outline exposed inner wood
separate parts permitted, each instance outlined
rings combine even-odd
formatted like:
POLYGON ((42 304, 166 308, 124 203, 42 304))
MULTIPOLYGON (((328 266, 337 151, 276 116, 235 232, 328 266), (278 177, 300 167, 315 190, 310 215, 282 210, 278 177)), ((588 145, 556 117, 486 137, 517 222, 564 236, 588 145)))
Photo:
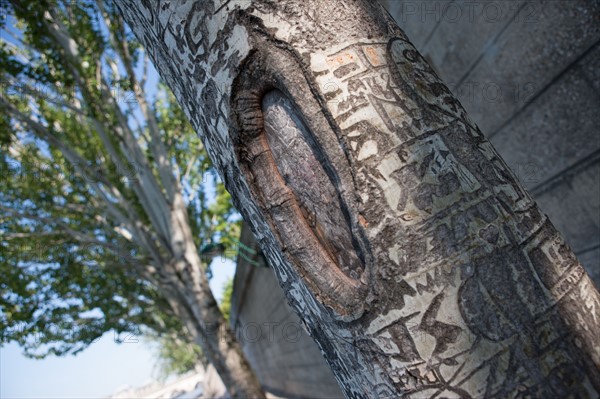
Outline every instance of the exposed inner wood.
POLYGON ((264 116, 264 130, 270 150, 278 170, 284 181, 294 195, 295 202, 305 220, 323 248, 342 272, 353 279, 359 279, 364 268, 353 247, 351 230, 348 225, 340 222, 346 219, 339 205, 339 196, 317 158, 321 155, 316 152, 316 145, 312 139, 308 130, 290 101, 278 90, 269 91, 263 98, 262 105, 264 116))
POLYGON ((355 303, 356 294, 361 288, 360 278, 365 268, 355 249, 353 237, 340 205, 339 195, 318 158, 322 157, 308 129, 290 100, 279 90, 271 90, 262 97, 262 118, 256 118, 264 124, 263 133, 248 140, 246 147, 253 161, 249 163, 256 189, 260 192, 267 215, 274 227, 285 250, 318 297, 327 305, 343 316, 351 313, 359 304, 355 303))

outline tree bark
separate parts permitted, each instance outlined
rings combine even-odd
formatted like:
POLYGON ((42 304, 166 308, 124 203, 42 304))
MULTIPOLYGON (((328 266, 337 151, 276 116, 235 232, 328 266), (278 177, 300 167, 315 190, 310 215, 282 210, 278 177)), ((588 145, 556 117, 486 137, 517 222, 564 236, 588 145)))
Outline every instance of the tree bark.
POLYGON ((249 223, 291 303, 318 344, 347 397, 526 396, 596 396, 600 390, 600 296, 575 256, 458 102, 381 6, 368 0, 246 1, 117 1, 121 11, 197 129, 238 209, 249 223))
POLYGON ((259 381, 247 360, 240 344, 221 312, 213 295, 193 238, 184 202, 179 190, 173 193, 173 204, 169 220, 172 233, 169 247, 173 255, 171 263, 162 268, 163 272, 171 270, 175 272, 174 279, 161 280, 159 286, 165 293, 173 310, 189 331, 219 375, 232 398, 264 398, 265 396, 259 381))

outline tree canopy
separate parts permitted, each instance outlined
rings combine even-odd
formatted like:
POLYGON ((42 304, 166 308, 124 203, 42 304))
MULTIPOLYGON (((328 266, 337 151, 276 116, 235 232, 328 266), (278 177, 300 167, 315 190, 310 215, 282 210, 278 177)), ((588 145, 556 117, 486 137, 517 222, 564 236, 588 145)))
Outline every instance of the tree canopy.
POLYGON ((139 333, 142 328, 171 333, 183 330, 180 320, 173 314, 161 281, 176 278, 160 270, 168 262, 173 231, 165 219, 166 210, 176 195, 182 195, 195 243, 208 266, 216 248, 225 256, 234 257, 239 219, 200 142, 171 93, 159 82, 144 52, 109 1, 13 1, 2 11, 8 15, 2 22, 0 117, 0 234, 0 328, 3 332, 0 342, 17 341, 29 356, 60 355, 79 352, 107 331, 139 333))

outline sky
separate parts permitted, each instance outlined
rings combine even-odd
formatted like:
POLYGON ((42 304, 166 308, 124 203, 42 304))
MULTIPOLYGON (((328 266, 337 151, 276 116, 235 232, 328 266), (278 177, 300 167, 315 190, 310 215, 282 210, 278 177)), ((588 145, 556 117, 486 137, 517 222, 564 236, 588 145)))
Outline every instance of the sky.
MULTIPOLYGON (((19 346, 13 343, 0 348, 0 399, 36 399, 103 398, 126 386, 139 387, 151 381, 156 374, 154 367, 156 362, 153 348, 146 341, 133 336, 128 338, 125 343, 117 344, 113 332, 105 334, 102 338, 77 355, 58 358, 53 356, 40 360, 29 359, 22 355, 19 346)), ((223 284, 235 273, 235 263, 231 261, 215 258, 211 266, 214 275, 209 284, 218 301, 220 302, 223 284)))

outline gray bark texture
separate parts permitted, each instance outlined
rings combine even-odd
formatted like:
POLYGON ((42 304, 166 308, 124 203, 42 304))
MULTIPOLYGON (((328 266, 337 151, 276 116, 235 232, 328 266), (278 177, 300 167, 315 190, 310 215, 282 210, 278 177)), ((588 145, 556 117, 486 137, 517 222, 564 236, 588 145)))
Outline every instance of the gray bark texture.
POLYGON ((378 2, 363 0, 248 1, 118 0, 117 4, 198 131, 238 209, 251 226, 291 304, 322 351, 347 397, 596 397, 600 391, 600 295, 564 240, 467 115, 463 108, 378 2))

